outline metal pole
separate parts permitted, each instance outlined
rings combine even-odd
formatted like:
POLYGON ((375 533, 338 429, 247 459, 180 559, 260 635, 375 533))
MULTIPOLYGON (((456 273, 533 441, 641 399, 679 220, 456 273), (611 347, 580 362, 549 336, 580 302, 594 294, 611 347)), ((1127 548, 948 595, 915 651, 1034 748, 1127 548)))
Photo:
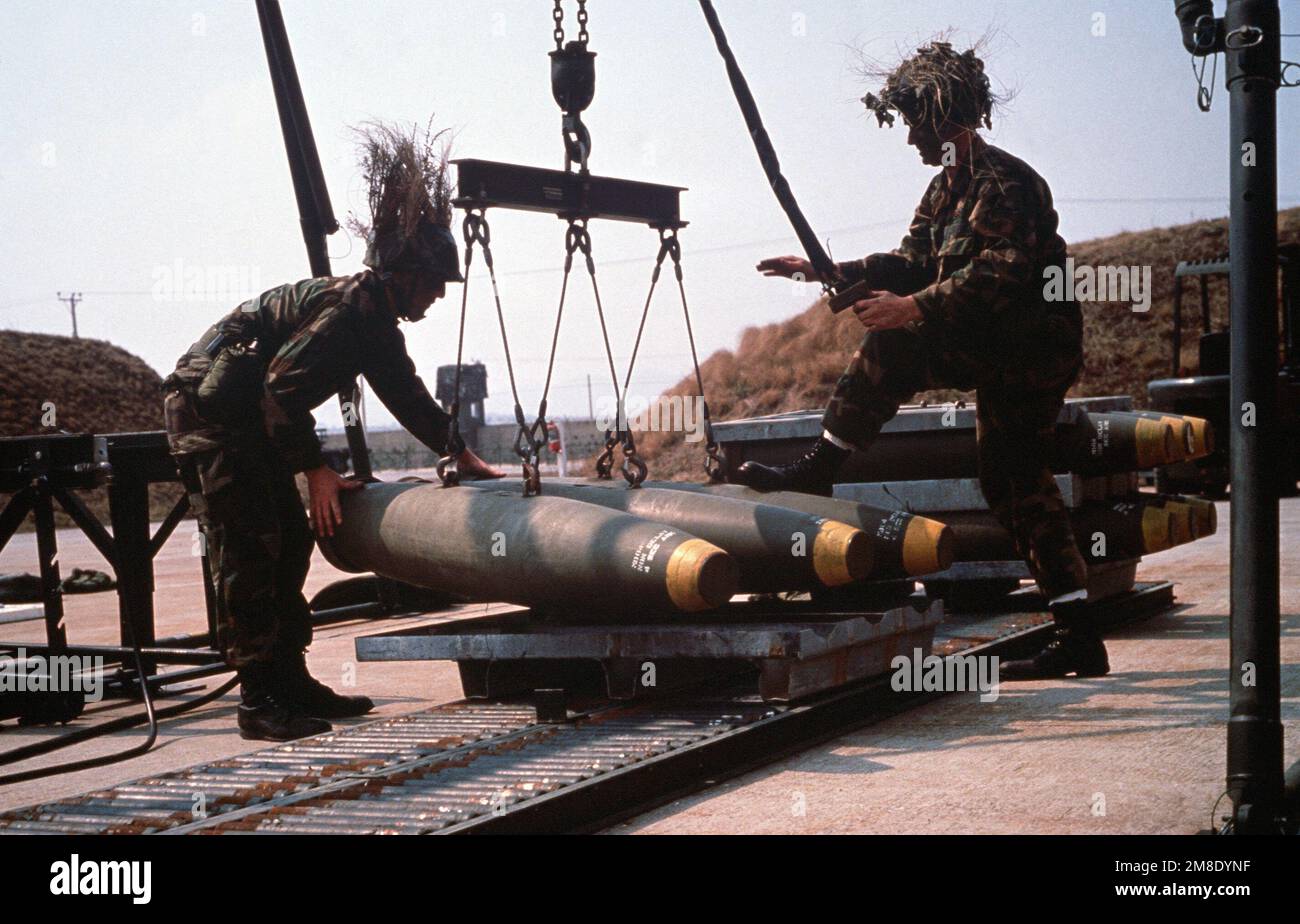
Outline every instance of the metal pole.
POLYGON ((1183 281, 1181 276, 1176 276, 1174 282, 1173 305, 1172 342, 1172 369, 1171 376, 1175 378, 1180 377, 1181 357, 1182 325, 1182 303, 1183 281))
POLYGON ((72 325, 72 335, 74 339, 78 339, 78 330, 76 314, 76 307, 79 301, 84 300, 81 292, 72 292, 68 297, 62 296, 61 291, 57 293, 57 297, 68 304, 70 309, 72 325))
POLYGON ((34 501, 33 505, 47 642, 51 653, 61 654, 68 650, 58 556, 56 529, 53 514, 52 494, 46 476, 40 475, 32 485, 34 501))
POLYGON ((1234 830, 1241 833, 1276 832, 1283 796, 1282 726, 1280 720, 1280 637, 1278 484, 1274 474, 1278 426, 1276 95, 1280 75, 1279 8, 1277 0, 1229 0, 1224 20, 1227 87, 1230 95, 1230 314, 1231 348, 1230 459, 1231 470, 1230 711, 1227 746, 1227 784, 1234 806, 1234 830))
POLYGON ((564 419, 560 419, 556 421, 557 434, 560 448, 557 454, 557 462, 558 476, 562 478, 568 476, 567 461, 567 438, 566 425, 564 419))
MULTIPOLYGON (((316 277, 332 275, 325 237, 338 229, 328 194, 278 0, 257 0, 257 10, 298 207, 304 242, 307 248, 311 273, 316 277)), ((360 408, 360 391, 355 380, 338 394, 354 475, 363 480, 370 480, 372 474, 360 408)))
POLYGON ((1279 256, 1286 258, 1282 268, 1284 369, 1291 380, 1300 379, 1300 300, 1300 244, 1291 244, 1279 248, 1279 256))
POLYGON ((803 213, 781 169, 776 151, 764 126, 753 95, 731 49, 711 0, 698 0, 725 66, 728 78, 767 179, 812 265, 824 283, 831 283, 837 275, 837 270, 803 213))
MULTIPOLYGON (((117 593, 119 601, 119 636, 124 647, 131 641, 145 649, 155 645, 154 581, 153 558, 150 548, 150 531, 148 481, 141 469, 117 466, 108 485, 109 511, 113 534, 113 565, 117 581, 117 593)), ((141 658, 145 675, 155 674, 158 662, 146 655, 141 658)))

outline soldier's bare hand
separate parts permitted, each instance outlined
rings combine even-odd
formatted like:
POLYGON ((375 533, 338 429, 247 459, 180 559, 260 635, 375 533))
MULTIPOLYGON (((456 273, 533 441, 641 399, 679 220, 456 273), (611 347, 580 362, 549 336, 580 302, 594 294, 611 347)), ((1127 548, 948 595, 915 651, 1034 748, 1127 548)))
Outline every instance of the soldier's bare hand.
POLYGON ((355 490, 364 486, 362 482, 344 478, 326 465, 305 472, 308 483, 310 514, 314 530, 319 537, 333 536, 335 529, 342 521, 342 513, 339 498, 340 492, 355 490))
POLYGON ((505 477, 506 473, 483 460, 467 447, 457 458, 457 468, 460 474, 478 478, 492 479, 505 477))
POLYGON ((774 277, 793 278, 798 275, 806 281, 815 282, 820 281, 820 277, 810 261, 794 255, 777 257, 764 259, 757 264, 756 269, 764 275, 774 277))
POLYGON ((921 320, 922 316, 913 296, 901 296, 885 291, 874 291, 871 296, 853 303, 853 312, 866 330, 886 330, 900 328, 912 322, 921 320))

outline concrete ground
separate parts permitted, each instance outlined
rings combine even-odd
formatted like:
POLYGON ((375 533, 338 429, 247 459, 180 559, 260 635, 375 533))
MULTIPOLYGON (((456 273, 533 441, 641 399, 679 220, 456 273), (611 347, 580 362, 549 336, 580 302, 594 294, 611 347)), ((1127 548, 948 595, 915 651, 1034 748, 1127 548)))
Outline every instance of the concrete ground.
MULTIPOLYGON (((1211 825, 1212 807, 1224 790, 1228 644, 1228 504, 1219 503, 1217 535, 1145 559, 1138 579, 1175 581, 1176 610, 1124 629, 1108 640, 1112 672, 1107 678, 1004 685, 999 700, 984 704, 976 694, 956 694, 778 762, 710 790, 673 803, 617 827, 620 833, 1194 833, 1211 825)), ((1300 757, 1300 499, 1282 503, 1282 710, 1287 767, 1300 757)))
MULTIPOLYGON (((1176 581, 1178 610, 1119 632, 1110 642, 1112 675, 1100 680, 1043 682, 1004 687, 997 702, 982 703, 973 695, 952 695, 634 819, 615 830, 626 833, 1004 833, 1190 833, 1209 825, 1212 805, 1223 789, 1226 712, 1228 508, 1220 503, 1218 535, 1147 559, 1138 577, 1176 581)), ((234 730, 234 693, 189 715, 165 722, 156 749, 129 762, 0 788, 0 810, 99 789, 124 781, 256 749, 263 744, 242 741, 234 730)), ((308 661, 316 675, 336 686, 355 671, 357 689, 375 697, 378 716, 399 714, 460 698, 458 675, 451 663, 354 663, 353 637, 448 618, 444 615, 336 624, 318 630, 308 661)), ((1288 765, 1300 754, 1300 499, 1283 502, 1283 718, 1292 725, 1285 741, 1288 765)), ((204 624, 199 562, 192 554, 193 526, 188 521, 179 527, 156 559, 158 635, 200 631, 204 624)), ((117 643, 115 594, 66 597, 68 636, 75 643, 117 643)), ((75 567, 108 568, 96 550, 75 530, 60 532, 60 565, 65 576, 75 567)), ((115 752, 143 739, 141 728, 42 758, 40 764, 115 752)), ((18 534, 0 555, 0 572, 36 571, 34 535, 18 534)), ((19 729, 10 721, 0 724, 0 752, 61 733, 58 728, 19 729)), ((140 710, 140 706, 110 701, 90 708, 71 728, 140 710)), ((40 622, 0 625, 0 640, 39 639, 40 622)), ((317 554, 308 583, 308 594, 341 576, 317 554)), ((224 678, 194 683, 192 697, 224 678)), ((2 773, 31 765, 4 765, 2 773)))

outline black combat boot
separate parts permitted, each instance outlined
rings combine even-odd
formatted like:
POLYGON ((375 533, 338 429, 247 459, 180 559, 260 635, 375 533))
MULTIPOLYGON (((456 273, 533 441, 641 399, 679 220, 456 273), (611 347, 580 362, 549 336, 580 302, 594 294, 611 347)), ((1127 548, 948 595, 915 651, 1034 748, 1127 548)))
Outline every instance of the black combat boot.
POLYGON ((776 466, 768 466, 752 461, 744 462, 736 472, 740 483, 760 491, 787 490, 830 497, 833 492, 833 480, 840 466, 851 452, 835 445, 823 437, 818 438, 815 444, 807 453, 790 463, 776 466))
POLYGON ((276 674, 276 683, 284 698, 305 714, 329 719, 358 717, 371 711, 374 707, 373 701, 367 696, 348 696, 337 693, 324 684, 312 677, 307 668, 304 650, 277 654, 274 663, 276 674))
POLYGON ((1108 655, 1103 642, 1084 614, 1081 602, 1070 602, 1052 608, 1056 625, 1055 635, 1045 648, 1032 658, 1001 663, 999 667, 999 681, 1016 681, 1061 678, 1073 674, 1080 678, 1105 676, 1109 671, 1108 655))
POLYGON ((242 697, 238 712, 238 724, 242 738, 250 740, 288 741, 329 732, 332 728, 329 722, 307 715, 280 695, 273 680, 273 669, 270 665, 254 663, 239 669, 242 697))

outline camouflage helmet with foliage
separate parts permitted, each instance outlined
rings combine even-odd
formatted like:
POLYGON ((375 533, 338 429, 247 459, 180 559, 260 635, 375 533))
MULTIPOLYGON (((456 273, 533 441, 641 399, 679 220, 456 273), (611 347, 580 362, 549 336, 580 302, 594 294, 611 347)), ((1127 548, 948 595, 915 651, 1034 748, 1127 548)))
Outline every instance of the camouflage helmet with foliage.
POLYGON ((990 83, 975 47, 957 53, 949 42, 934 41, 917 49, 915 53, 887 72, 875 67, 863 69, 866 76, 884 77, 884 85, 878 95, 867 93, 861 100, 876 117, 879 125, 894 124, 893 110, 900 112, 908 123, 938 129, 946 123, 973 130, 982 125, 991 128, 991 111, 999 100, 990 87, 990 83))
POLYGON ((354 215, 349 217, 349 227, 368 242, 363 262, 385 279, 395 270, 419 270, 444 281, 463 282, 457 244, 451 229, 451 183, 449 177, 449 149, 443 133, 412 125, 409 129, 383 122, 369 122, 355 129, 359 142, 362 175, 366 185, 370 222, 363 222, 354 215))

